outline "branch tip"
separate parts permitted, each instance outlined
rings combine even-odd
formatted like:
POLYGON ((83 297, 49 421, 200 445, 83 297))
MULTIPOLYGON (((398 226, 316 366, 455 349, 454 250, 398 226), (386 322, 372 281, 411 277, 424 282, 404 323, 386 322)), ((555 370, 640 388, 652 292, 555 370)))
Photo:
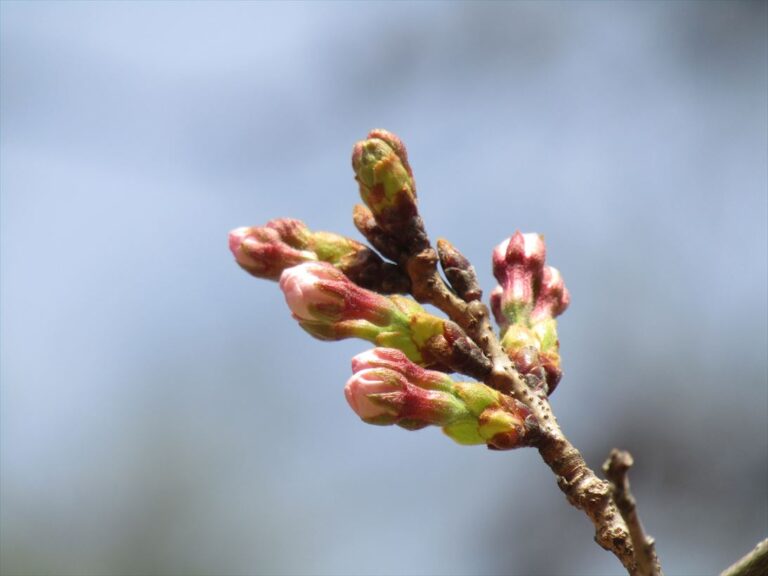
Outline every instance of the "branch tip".
POLYGON ((628 472, 634 463, 633 457, 628 451, 620 450, 614 448, 603 465, 603 470, 612 486, 612 495, 616 506, 628 527, 633 546, 636 565, 634 575, 639 576, 664 576, 655 550, 655 542, 653 538, 646 534, 636 510, 636 501, 630 490, 628 472))

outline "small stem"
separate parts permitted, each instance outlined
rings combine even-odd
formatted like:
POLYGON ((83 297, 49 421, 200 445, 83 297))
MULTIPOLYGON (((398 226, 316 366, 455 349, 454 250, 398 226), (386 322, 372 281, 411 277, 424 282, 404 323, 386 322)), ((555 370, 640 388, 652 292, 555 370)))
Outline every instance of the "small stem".
POLYGON ((768 539, 761 542, 750 552, 720 574, 720 576, 763 576, 768 573, 768 539))
POLYGON ((663 576, 656 552, 653 538, 646 534, 636 510, 636 501, 630 490, 628 472, 634 462, 630 452, 613 449, 603 466, 603 470, 612 485, 613 499, 628 527, 634 548, 638 576, 663 576))
POLYGON ((532 412, 539 424, 539 430, 532 444, 537 447, 543 459, 556 476, 558 485, 571 505, 585 512, 595 527, 595 539, 600 546, 613 553, 632 576, 637 576, 633 546, 628 527, 611 497, 611 485, 601 479, 587 465, 582 455, 564 435, 553 413, 545 391, 530 389, 520 377, 497 337, 491 324, 489 309, 480 301, 465 302, 455 295, 436 270, 437 257, 434 250, 429 248, 407 258, 405 265, 412 282, 412 293, 417 300, 432 304, 444 312, 468 334, 491 361, 493 369, 485 380, 486 384, 523 402, 532 412))

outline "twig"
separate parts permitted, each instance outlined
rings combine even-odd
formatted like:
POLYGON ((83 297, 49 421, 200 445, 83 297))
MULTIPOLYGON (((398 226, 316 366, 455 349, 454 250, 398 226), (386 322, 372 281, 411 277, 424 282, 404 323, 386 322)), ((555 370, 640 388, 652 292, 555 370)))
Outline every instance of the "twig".
POLYGON ((544 389, 533 390, 521 379, 512 362, 502 347, 492 327, 488 308, 479 301, 465 302, 456 296, 437 271, 436 266, 437 258, 432 248, 410 256, 406 266, 411 279, 413 295, 420 301, 432 304, 443 311, 475 341, 492 362, 493 368, 485 383, 512 396, 526 405, 538 420, 540 429, 534 443, 545 462, 556 476, 558 485, 571 505, 585 512, 595 527, 595 540, 603 548, 613 553, 632 576, 639 576, 631 537, 626 523, 613 502, 610 484, 600 478, 587 465, 581 453, 570 442, 562 431, 554 415, 544 389))
POLYGON ((768 538, 761 542, 750 552, 720 574, 720 576, 763 576, 768 574, 768 538))
POLYGON ((646 534, 636 510, 636 501, 630 490, 628 471, 634 463, 630 452, 613 449, 603 466, 603 470, 612 485, 613 498, 629 529, 630 534, 634 549, 638 576, 662 576, 661 568, 655 550, 654 539, 646 534))

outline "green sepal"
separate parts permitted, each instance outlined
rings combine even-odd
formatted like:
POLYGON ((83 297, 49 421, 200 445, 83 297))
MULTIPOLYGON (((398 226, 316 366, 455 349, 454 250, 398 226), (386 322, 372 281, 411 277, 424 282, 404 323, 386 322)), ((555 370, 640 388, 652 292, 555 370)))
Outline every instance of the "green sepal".
POLYGON ((443 432, 457 443, 465 445, 470 445, 485 444, 486 440, 478 433, 478 423, 476 419, 462 419, 445 426, 442 428, 443 432))
POLYGON ((471 413, 476 417, 480 415, 485 409, 492 405, 497 405, 500 403, 499 392, 482 383, 466 382, 459 382, 454 385, 452 392, 461 399, 471 413))

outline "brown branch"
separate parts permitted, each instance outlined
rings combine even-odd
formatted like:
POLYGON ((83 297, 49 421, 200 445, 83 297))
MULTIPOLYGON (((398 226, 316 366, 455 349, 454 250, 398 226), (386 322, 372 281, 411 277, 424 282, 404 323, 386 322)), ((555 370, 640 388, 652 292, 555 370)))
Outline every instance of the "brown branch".
POLYGON ((720 574, 720 576, 763 576, 768 573, 768 538, 761 542, 750 552, 720 574))
POLYGON ((554 415, 544 389, 532 390, 521 378, 500 343, 491 324, 488 307, 479 301, 465 302, 450 289, 437 271, 437 256, 431 248, 410 256, 405 263, 412 285, 412 293, 417 300, 429 303, 442 310, 474 340, 491 361, 493 368, 485 383, 523 402, 531 411, 539 423, 539 431, 533 443, 538 449, 544 461, 556 476, 558 485, 571 505, 585 512, 595 527, 595 540, 603 548, 613 553, 632 576, 638 574, 629 530, 611 497, 611 485, 597 476, 587 465, 582 455, 564 435, 554 415))
POLYGON ((634 550, 638 576, 663 576, 655 550, 654 539, 645 533, 644 529, 637 513, 635 499, 630 490, 628 472, 634 462, 630 452, 613 449, 603 466, 603 470, 612 485, 613 498, 619 511, 628 526, 634 550))

